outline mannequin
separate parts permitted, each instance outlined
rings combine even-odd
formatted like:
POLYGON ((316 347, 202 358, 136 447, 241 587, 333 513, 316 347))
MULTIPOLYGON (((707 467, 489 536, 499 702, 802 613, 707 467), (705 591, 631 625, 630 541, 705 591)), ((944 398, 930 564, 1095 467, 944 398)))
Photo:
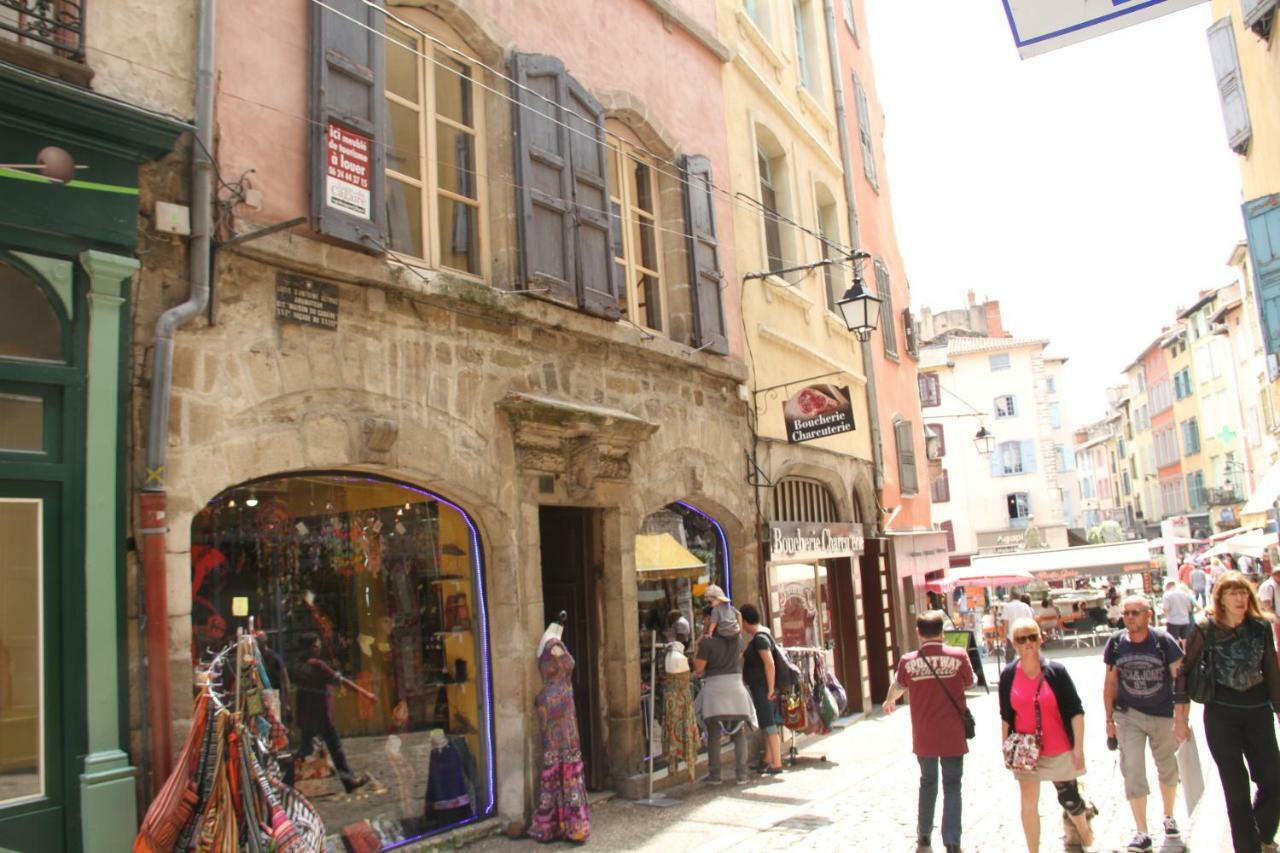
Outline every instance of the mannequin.
POLYGON ((540 728, 543 761, 536 809, 529 828, 529 836, 544 842, 559 839, 585 843, 590 833, 590 812, 586 793, 572 682, 574 661, 562 641, 563 627, 568 615, 562 611, 544 634, 538 650, 538 666, 545 685, 534 701, 540 728))

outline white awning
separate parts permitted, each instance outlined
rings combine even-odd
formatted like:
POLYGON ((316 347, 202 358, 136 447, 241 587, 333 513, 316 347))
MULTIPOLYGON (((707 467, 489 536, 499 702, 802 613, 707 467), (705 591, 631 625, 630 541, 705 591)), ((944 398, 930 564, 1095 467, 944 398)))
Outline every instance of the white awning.
POLYGON ((1241 510, 1241 516, 1267 513, 1280 497, 1280 461, 1271 467, 1241 510))
POLYGON ((950 565, 945 531, 902 531, 888 530, 884 532, 891 542, 898 564, 900 577, 915 577, 922 583, 927 575, 933 572, 947 569, 950 565))
POLYGON ((1043 579, 1048 576, 1058 579, 1081 576, 1100 576, 1145 571, 1151 569, 1151 558, 1146 540, 1135 540, 1125 542, 1083 546, 1059 549, 1030 550, 1003 554, 973 556, 970 565, 989 574, 1028 572, 1043 579))

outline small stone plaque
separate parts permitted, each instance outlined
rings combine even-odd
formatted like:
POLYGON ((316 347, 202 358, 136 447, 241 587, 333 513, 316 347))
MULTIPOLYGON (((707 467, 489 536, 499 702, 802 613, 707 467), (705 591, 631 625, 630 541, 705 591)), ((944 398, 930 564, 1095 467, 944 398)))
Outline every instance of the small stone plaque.
POLYGON ((337 285, 280 271, 277 275, 275 310, 277 320, 332 330, 338 329, 339 302, 337 285))

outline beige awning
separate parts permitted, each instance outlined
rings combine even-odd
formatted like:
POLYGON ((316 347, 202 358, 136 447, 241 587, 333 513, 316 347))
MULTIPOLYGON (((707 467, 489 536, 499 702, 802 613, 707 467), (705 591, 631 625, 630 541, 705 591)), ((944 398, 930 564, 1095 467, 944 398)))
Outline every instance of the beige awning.
POLYGON ((1114 575, 1151 569, 1151 561, 1146 540, 1134 540, 1125 542, 1052 549, 1031 550, 993 555, 983 555, 972 557, 971 564, 974 568, 991 573, 1027 572, 1035 576, 1053 575, 1059 577, 1114 575))
POLYGON ((1241 516, 1256 515, 1262 515, 1268 512, 1280 497, 1280 462, 1276 462, 1268 471, 1241 510, 1241 516))
POLYGON ((673 578, 687 578, 695 580, 707 572, 707 565, 684 547, 669 533, 639 534, 635 537, 636 568, 641 580, 653 580, 673 578))

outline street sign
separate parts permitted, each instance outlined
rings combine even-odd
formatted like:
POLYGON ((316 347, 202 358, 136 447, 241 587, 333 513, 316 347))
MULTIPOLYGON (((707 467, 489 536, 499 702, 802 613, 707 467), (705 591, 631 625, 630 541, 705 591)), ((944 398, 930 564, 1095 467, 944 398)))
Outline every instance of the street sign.
POLYGON ((1207 0, 1002 0, 1020 57, 1024 59, 1149 20, 1202 3, 1207 0))

